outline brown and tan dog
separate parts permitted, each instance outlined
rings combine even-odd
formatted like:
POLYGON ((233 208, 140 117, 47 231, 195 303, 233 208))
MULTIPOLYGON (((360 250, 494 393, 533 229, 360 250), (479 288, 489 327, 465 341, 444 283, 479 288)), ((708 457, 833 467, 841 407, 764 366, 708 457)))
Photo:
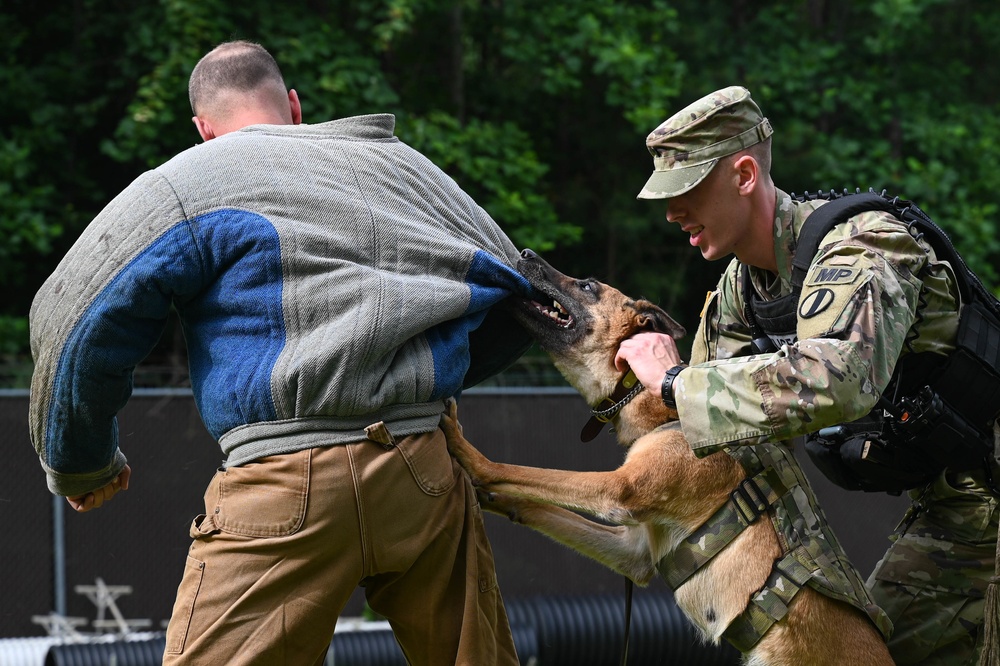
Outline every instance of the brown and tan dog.
MULTIPOLYGON (((450 448, 478 486, 486 508, 543 533, 643 585, 652 579, 662 558, 721 508, 746 474, 740 464, 724 451, 697 459, 679 429, 655 430, 661 424, 678 419, 676 412, 665 407, 657 392, 640 390, 612 419, 618 441, 628 449, 625 461, 617 470, 600 472, 563 471, 490 462, 463 437, 453 405, 442 421, 450 448), (595 516, 613 525, 594 522, 576 512, 595 516)), ((551 305, 523 301, 519 317, 564 376, 592 406, 612 394, 621 376, 613 364, 620 342, 641 330, 653 330, 680 337, 685 330, 658 307, 647 301, 630 299, 616 289, 592 279, 581 280, 562 275, 530 251, 525 251, 518 270, 552 301, 551 305)), ((743 658, 752 666, 846 664, 893 664, 883 640, 869 619, 852 605, 829 598, 807 586, 794 597, 787 612, 743 658)), ((757 520, 674 592, 677 604, 708 642, 718 643, 725 630, 765 582, 783 550, 771 520, 757 520)))

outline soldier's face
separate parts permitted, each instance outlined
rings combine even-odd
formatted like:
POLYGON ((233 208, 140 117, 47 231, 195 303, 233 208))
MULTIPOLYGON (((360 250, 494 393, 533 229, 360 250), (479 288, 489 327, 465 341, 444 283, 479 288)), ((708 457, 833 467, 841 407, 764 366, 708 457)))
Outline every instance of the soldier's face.
POLYGON ((739 196, 739 176, 733 168, 732 160, 723 158, 706 178, 691 190, 681 195, 668 199, 666 218, 668 222, 679 224, 684 232, 689 233, 689 243, 700 250, 706 260, 720 259, 739 251, 740 247, 748 241, 748 215, 744 198, 739 196))

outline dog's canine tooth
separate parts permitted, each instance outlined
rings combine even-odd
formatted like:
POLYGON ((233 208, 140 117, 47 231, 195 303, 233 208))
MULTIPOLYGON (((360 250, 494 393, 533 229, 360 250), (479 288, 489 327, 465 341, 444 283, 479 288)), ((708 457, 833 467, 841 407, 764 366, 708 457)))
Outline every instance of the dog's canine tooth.
POLYGON ((574 320, 566 308, 558 301, 552 300, 551 305, 547 305, 536 301, 531 301, 531 303, 539 313, 551 319, 562 328, 568 328, 573 324, 574 320))

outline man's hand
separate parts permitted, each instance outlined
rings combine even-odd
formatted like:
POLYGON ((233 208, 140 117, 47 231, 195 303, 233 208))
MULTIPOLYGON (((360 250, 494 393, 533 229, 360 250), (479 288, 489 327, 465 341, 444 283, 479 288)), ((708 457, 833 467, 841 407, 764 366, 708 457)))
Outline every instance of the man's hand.
POLYGON ((92 509, 100 508, 103 504, 111 499, 117 493, 128 489, 131 471, 129 465, 125 466, 118 476, 110 483, 92 492, 77 496, 66 498, 73 509, 78 512, 86 512, 92 509))
POLYGON ((616 369, 624 373, 629 367, 647 390, 659 391, 667 370, 683 362, 673 338, 662 333, 644 332, 624 340, 621 344, 615 358, 616 369))

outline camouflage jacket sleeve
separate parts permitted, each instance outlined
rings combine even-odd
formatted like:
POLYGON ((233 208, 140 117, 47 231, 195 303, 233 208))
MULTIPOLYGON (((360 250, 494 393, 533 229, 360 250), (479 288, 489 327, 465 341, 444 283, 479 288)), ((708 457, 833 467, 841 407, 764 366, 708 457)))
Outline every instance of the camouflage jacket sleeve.
POLYGON ((695 452, 702 456, 728 444, 788 439, 838 423, 853 420, 869 412, 890 379, 910 327, 914 322, 921 282, 917 275, 928 260, 927 250, 915 241, 899 223, 875 213, 865 213, 834 229, 825 239, 808 273, 797 306, 797 341, 769 354, 750 355, 750 333, 744 314, 738 262, 732 261, 704 309, 692 352, 691 367, 681 372, 675 383, 675 394, 685 434, 695 452))

